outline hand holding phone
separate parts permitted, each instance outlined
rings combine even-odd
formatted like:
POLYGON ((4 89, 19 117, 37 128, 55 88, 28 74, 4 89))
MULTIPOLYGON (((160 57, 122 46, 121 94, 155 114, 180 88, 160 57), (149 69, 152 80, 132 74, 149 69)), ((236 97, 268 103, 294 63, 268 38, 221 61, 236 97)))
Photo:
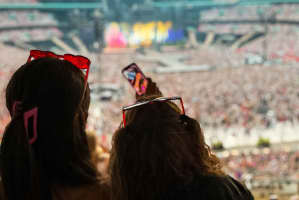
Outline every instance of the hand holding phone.
MULTIPOLYGON (((162 93, 155 82, 153 82, 151 78, 147 78, 148 82, 148 84, 146 92, 144 95, 147 96, 158 96, 162 97, 163 95, 162 93)), ((138 96, 135 97, 138 99, 138 96)))
POLYGON ((153 82, 151 78, 145 76, 138 66, 134 63, 131 64, 123 69, 122 72, 122 73, 124 76, 129 82, 134 89, 135 87, 136 93, 136 99, 138 99, 142 97, 143 96, 152 96, 154 95, 159 96, 163 96, 162 92, 160 91, 155 82, 153 82))
POLYGON ((146 77, 137 65, 138 64, 133 63, 123 69, 122 72, 122 73, 124 76, 129 82, 136 92, 136 94, 140 96, 145 94, 147 89, 148 83, 148 81, 146 77))

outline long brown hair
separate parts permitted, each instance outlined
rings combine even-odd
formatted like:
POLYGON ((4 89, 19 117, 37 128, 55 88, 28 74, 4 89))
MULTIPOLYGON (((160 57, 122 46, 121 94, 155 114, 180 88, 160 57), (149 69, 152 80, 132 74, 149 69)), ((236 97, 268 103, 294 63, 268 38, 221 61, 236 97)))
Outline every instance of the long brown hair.
POLYGON ((113 199, 118 200, 146 200, 159 199, 163 193, 171 190, 172 186, 179 185, 183 185, 191 183, 196 176, 205 175, 223 175, 219 159, 211 152, 210 147, 204 142, 204 136, 199 123, 195 120, 185 115, 180 115, 169 103, 161 102, 156 102, 135 108, 127 112, 127 126, 117 130, 114 136, 111 154, 110 167, 110 171, 113 199))
POLYGON ((12 116, 12 120, 6 127, 1 145, 0 170, 5 193, 6 199, 11 200, 25 199, 26 200, 39 199, 52 200, 52 193, 51 189, 53 185, 58 184, 70 186, 78 186, 84 184, 92 184, 97 182, 95 166, 91 163, 90 153, 87 142, 85 128, 90 100, 90 91, 88 85, 84 93, 84 78, 83 73, 69 62, 52 58, 33 59, 33 61, 20 67, 13 75, 8 84, 6 91, 6 105, 11 115, 14 101, 22 101, 22 113, 34 107, 38 107, 38 119, 37 128, 38 138, 32 145, 28 143, 28 137, 25 131, 24 124, 23 115, 12 116))

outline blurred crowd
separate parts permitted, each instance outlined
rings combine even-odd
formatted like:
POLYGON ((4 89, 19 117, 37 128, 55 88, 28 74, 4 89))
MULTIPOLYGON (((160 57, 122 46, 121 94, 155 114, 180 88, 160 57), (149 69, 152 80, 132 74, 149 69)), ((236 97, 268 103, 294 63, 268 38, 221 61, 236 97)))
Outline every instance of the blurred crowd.
MULTIPOLYGON (((5 105, 5 88, 7 84, 9 79, 18 66, 22 65, 24 61, 28 56, 28 52, 26 52, 20 49, 12 47, 7 46, 0 43, 0 48, 1 52, 0 57, 1 62, 0 65, 0 101, 1 105, 5 105)), ((4 128, 9 121, 10 119, 8 112, 5 106, 1 106, 0 109, 0 130, 2 136, 4 129, 4 128)))
MULTIPOLYGON (((259 126, 269 127, 277 121, 288 121, 295 122, 299 120, 299 112, 298 68, 274 66, 270 67, 250 66, 231 69, 221 69, 210 72, 198 74, 190 77, 189 82, 197 84, 192 84, 194 88, 186 97, 191 100, 196 117, 200 119, 201 123, 206 126, 233 126, 235 125, 248 127, 259 126)), ((176 78, 176 81, 181 83, 182 89, 188 86, 183 78, 181 80, 176 78)))
POLYGON ((264 6, 240 6, 223 9, 214 9, 201 12, 201 20, 204 21, 217 20, 221 19, 222 21, 229 20, 261 20, 265 23, 255 23, 251 24, 245 23, 213 24, 200 24, 197 31, 204 32, 211 32, 229 34, 243 34, 263 33, 267 32, 267 35, 251 42, 243 46, 237 52, 254 52, 264 56, 265 54, 270 58, 280 59, 284 61, 287 60, 299 61, 298 48, 298 37, 299 31, 298 27, 287 24, 266 24, 267 20, 273 20, 296 21, 299 17, 299 4, 280 4, 282 5, 264 6))
MULTIPOLYGON (((208 128, 214 128, 227 129, 231 127, 237 128, 240 127, 245 128, 248 135, 251 129, 258 127, 263 128, 270 128, 279 123, 287 122, 297 126, 299 119, 299 82, 298 78, 299 68, 293 66, 281 65, 263 66, 241 65, 238 67, 228 67, 232 59, 226 60, 224 54, 215 48, 213 49, 206 48, 206 51, 190 50, 181 50, 174 52, 165 52, 160 56, 172 56, 179 55, 184 57, 185 64, 194 65, 208 64, 218 67, 214 70, 202 72, 158 74, 151 71, 159 66, 158 61, 146 62, 139 58, 137 53, 117 55, 111 54, 104 54, 99 58, 101 66, 102 74, 98 78, 103 83, 111 83, 119 87, 119 92, 118 97, 109 101, 97 102, 92 103, 90 111, 88 128, 97 132, 97 134, 109 139, 118 126, 121 120, 121 106, 128 105, 134 103, 134 92, 122 77, 120 72, 122 68, 133 62, 137 62, 146 75, 152 78, 158 85, 165 96, 182 96, 184 100, 187 113, 199 120, 202 126, 208 128)), ((23 51, 12 47, 2 46, 1 61, 1 75, 0 80, 2 91, 7 83, 8 78, 17 66, 21 65, 20 61, 25 60, 28 55, 23 51)), ((1 107, 1 130, 3 130, 4 126, 9 120, 6 109, 1 107)), ((3 102, 5 93, 2 93, 1 102, 3 102)), ((154 56, 150 53, 145 56, 154 56)))
MULTIPOLYGON (((222 47, 209 47, 200 45, 195 49, 176 49, 172 51, 153 52, 145 51, 143 57, 155 57, 155 59, 144 61, 137 52, 97 55, 101 68, 90 73, 101 72, 93 82, 103 84, 107 83, 117 85, 119 90, 116 98, 100 102, 94 99, 91 103, 87 128, 94 132, 88 134, 88 142, 92 152, 93 162, 95 162, 99 171, 106 175, 109 158, 109 152, 111 136, 118 127, 122 119, 121 110, 122 106, 133 104, 135 100, 135 92, 120 74, 120 70, 132 62, 136 62, 146 74, 156 82, 164 96, 179 96, 183 98, 187 114, 197 119, 204 128, 226 129, 242 127, 246 129, 246 133, 250 134, 253 128, 269 129, 280 123, 287 123, 297 127, 299 120, 299 68, 293 65, 289 65, 288 61, 296 60, 298 37, 298 28, 284 25, 274 25, 269 30, 270 34, 266 38, 268 45, 268 58, 283 59, 284 63, 267 65, 244 65, 244 52, 256 52, 263 55, 263 41, 258 40, 241 48, 236 52, 231 49, 222 47), (209 65, 213 69, 208 71, 197 71, 190 73, 155 73, 154 69, 161 67, 159 57, 182 57, 181 62, 187 65, 209 65)), ((30 12, 4 12, 0 11, 0 91, 0 104, 5 105, 5 87, 11 75, 28 57, 28 52, 12 47, 7 46, 1 43, 7 41, 26 41, 43 40, 56 36, 62 36, 61 32, 56 28, 1 31, 2 27, 11 28, 17 26, 23 26, 56 25, 57 23, 51 15, 36 11, 30 12)), ((258 180, 266 177, 268 179, 299 180, 299 152, 287 150, 275 151, 268 149, 263 152, 252 152, 247 154, 231 153, 221 157, 226 172, 239 180, 244 181, 249 188, 259 187, 258 180)), ((278 19, 286 20, 299 18, 299 6, 295 5, 288 6, 284 6, 270 8, 250 7, 222 10, 213 10, 204 15, 203 20, 212 20, 221 17, 225 20, 237 19, 258 19, 264 9, 278 19)), ((219 25, 212 28, 228 32, 245 33, 255 30, 264 30, 262 26, 242 25, 240 29, 229 25, 219 25)), ((7 109, 3 105, 0 110, 0 139, 6 125, 10 120, 7 109)), ((209 31, 209 26, 199 26, 200 31, 209 31)), ((25 2, 37 2, 34 0, 28 0, 25 2)), ((1 3, 9 1, 0 0, 1 3)))
POLYGON ((218 8, 214 8, 210 10, 204 11, 201 14, 201 19, 204 20, 219 20, 219 17, 221 17, 221 20, 237 20, 235 19, 242 20, 250 19, 252 20, 260 18, 258 13, 263 11, 267 8, 265 6, 259 7, 261 6, 236 6, 238 7, 224 8, 220 9, 218 8))
MULTIPOLYGON (((121 56, 105 55, 105 60, 102 64, 103 69, 110 67, 102 80, 113 82, 125 88, 127 95, 118 101, 110 102, 104 105, 102 111, 104 116, 108 116, 104 122, 103 133, 111 133, 116 128, 121 119, 121 115, 120 110, 122 105, 133 103, 133 91, 121 76, 119 71, 126 65, 134 60, 140 65, 143 70, 148 71, 146 74, 155 80, 165 96, 182 96, 186 105, 187 113, 199 120, 204 127, 226 128, 243 126, 249 130, 253 127, 269 128, 277 123, 286 121, 296 124, 299 119, 299 84, 298 77, 299 69, 295 67, 276 65, 270 67, 260 66, 240 65, 240 67, 220 67, 229 64, 223 57, 223 53, 218 52, 215 51, 208 56, 208 51, 189 50, 177 52, 180 56, 186 55, 185 63, 192 65, 210 64, 216 66, 220 66, 216 70, 203 72, 159 74, 150 72, 153 69, 158 66, 157 62, 147 63, 141 60, 139 62, 134 55, 129 56, 125 55, 121 56)), ((177 55, 169 52, 160 56, 173 55, 177 55)))
MULTIPOLYGON (((252 42, 236 50, 222 46, 208 46, 200 45, 195 49, 189 49, 170 51, 165 51, 161 55, 157 52, 146 52, 145 57, 162 57, 173 56, 182 57, 181 61, 188 65, 208 65, 217 69, 205 72, 183 73, 157 74, 152 72, 156 67, 160 67, 158 59, 147 61, 140 59, 140 55, 135 52, 119 54, 105 54, 98 56, 100 63, 101 75, 97 76, 98 82, 113 84, 119 87, 119 97, 107 102, 93 103, 89 120, 88 129, 93 130, 103 137, 110 136, 118 126, 121 119, 120 109, 124 105, 134 103, 134 92, 121 76, 120 70, 132 62, 137 62, 147 75, 153 78, 166 96, 178 95, 183 97, 187 112, 199 120, 204 127, 221 128, 244 127, 248 133, 254 127, 270 128, 280 122, 289 122, 295 125, 299 120, 299 86, 298 75, 299 71, 297 67, 288 67, 289 61, 296 61, 296 52, 298 52, 298 28, 294 26, 280 25, 269 26, 269 34, 265 37, 268 47, 266 52, 270 59, 283 59, 281 64, 272 64, 268 67, 264 66, 258 66, 244 65, 244 55, 248 52, 254 52, 261 55, 264 53, 264 38, 252 42)), ((201 20, 214 20, 220 17, 224 20, 241 19, 257 19, 263 15, 271 16, 281 20, 293 19, 299 9, 298 4, 267 7, 268 6, 247 6, 224 9, 213 9, 201 13, 201 20)), ((7 27, 45 25, 56 25, 58 21, 50 14, 37 11, 28 12, 24 11, 0 11, 0 28, 7 27)), ((1 53, 0 57, 1 61, 0 86, 3 91, 9 76, 14 70, 27 56, 26 52, 12 47, 0 45, 1 53)), ((23 41, 44 40, 53 36, 61 36, 61 32, 55 28, 46 29, 20 30, 0 31, 0 41, 23 41)), ((256 28, 263 31, 264 27, 260 25, 241 25, 235 29, 230 25, 212 25, 218 31, 226 31, 232 33, 244 33, 249 32, 256 28)), ((5 108, 0 109, 0 131, 9 119, 5 108)), ((198 31, 208 31, 201 25, 198 31)), ((1 93, 1 103, 4 98, 4 93, 1 93)))
POLYGON ((284 20, 294 20, 294 21, 299 19, 299 4, 280 4, 278 5, 255 5, 239 6, 227 8, 216 8, 208 10, 201 12, 201 19, 204 20, 220 20, 218 19, 225 20, 257 20, 265 18, 269 19, 284 20))
POLYGON ((263 151, 252 152, 248 154, 242 154, 236 155, 230 154, 225 157, 222 157, 222 161, 224 166, 227 173, 240 180, 245 182, 252 187, 256 187, 261 186, 258 180, 263 180, 268 179, 278 181, 286 180, 291 182, 299 180, 299 152, 293 151, 289 151, 281 150, 277 151, 268 149, 264 149, 264 153, 263 151))
POLYGON ((51 38, 55 36, 58 37, 62 36, 61 31, 56 27, 52 27, 58 24, 55 18, 51 14, 47 13, 43 13, 35 10, 30 12, 26 11, 0 11, 0 41, 4 42, 5 41, 23 41, 21 42, 29 41, 40 41, 45 40, 51 38), (20 27, 20 26, 24 27, 21 32, 19 29, 13 29, 16 27, 20 27), (35 26, 39 28, 32 29, 31 26, 35 26), (38 27, 43 26, 45 27, 38 27))
POLYGON ((34 10, 30 12, 26 11, 1 11, 0 27, 12 27, 23 26, 30 25, 28 26, 39 25, 57 25, 57 22, 51 14, 47 13, 42 13, 36 10, 34 10))

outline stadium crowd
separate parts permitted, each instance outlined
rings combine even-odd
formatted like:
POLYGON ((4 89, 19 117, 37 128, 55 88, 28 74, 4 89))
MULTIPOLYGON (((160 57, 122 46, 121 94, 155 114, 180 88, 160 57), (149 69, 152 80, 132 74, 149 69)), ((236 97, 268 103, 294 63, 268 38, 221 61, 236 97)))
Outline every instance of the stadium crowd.
POLYGON ((238 53, 247 53, 249 52, 256 53, 263 56, 265 55, 269 58, 288 62, 291 61, 299 62, 299 55, 297 55, 298 49, 298 28, 295 26, 291 26, 288 24, 266 24, 267 20, 273 20, 296 21, 299 17, 299 4, 281 4, 283 5, 263 6, 240 6, 224 9, 214 9, 202 12, 201 17, 201 21, 208 21, 219 20, 220 17, 222 21, 229 20, 261 20, 261 23, 247 24, 248 23, 214 24, 200 24, 198 28, 198 32, 212 32, 220 34, 241 34, 241 35, 267 32, 266 36, 254 40, 238 49, 238 53), (280 41, 282 42, 275 42, 280 41))
POLYGON ((253 187, 260 187, 262 183, 256 183, 260 180, 265 180, 269 179, 281 181, 295 181, 299 179, 299 175, 298 171, 299 167, 299 155, 298 151, 294 151, 274 150, 266 149, 265 152, 261 151, 254 153, 236 155, 230 154, 225 157, 222 157, 222 161, 226 171, 234 177, 247 183, 248 186, 253 187))
MULTIPOLYGON (((199 120, 204 127, 218 128, 243 127, 249 134, 251 129, 256 127, 267 128, 274 126, 278 123, 289 122, 295 125, 299 122, 299 95, 298 68, 285 66, 275 65, 270 67, 264 66, 252 66, 228 67, 231 61, 224 58, 224 55, 214 49, 205 51, 187 50, 178 52, 186 57, 184 63, 194 65, 209 64, 215 66, 219 66, 216 70, 203 72, 185 73, 157 74, 150 71, 159 66, 157 62, 150 62, 138 61, 137 54, 111 55, 102 55, 101 69, 106 73, 100 77, 103 83, 112 83, 119 86, 120 93, 125 92, 120 98, 105 102, 101 102, 98 111, 90 111, 90 120, 89 129, 95 130, 101 135, 111 135, 118 126, 121 116, 120 110, 122 106, 130 104, 134 102, 134 92, 121 76, 120 70, 130 62, 136 61, 147 74, 155 80, 165 95, 170 96, 177 95, 182 96, 186 105, 187 113, 199 120), (212 51, 214 56, 208 56, 212 51)), ((1 75, 1 84, 2 92, 8 78, 14 70, 13 64, 20 65, 20 60, 27 56, 25 52, 8 46, 1 46, 5 50, 1 55, 2 62, 1 75)), ((7 113, 6 108, 1 107, 1 128, 2 130, 9 119, 7 113)), ((166 54, 175 54, 167 52, 166 54)), ((3 101, 3 92, 1 101, 3 101)))
MULTIPOLYGON (((25 51, 20 49, 4 45, 0 43, 0 51, 1 49, 0 60, 2 61, 0 65, 0 90, 1 92, 0 97, 0 101, 1 105, 5 105, 5 88, 7 84, 8 80, 8 79, 16 69, 16 65, 17 66, 21 65, 23 61, 29 55, 25 51)), ((9 121, 10 119, 8 112, 5 106, 1 106, 0 109, 0 130, 2 134, 4 130, 4 128, 9 121)))
POLYGON ((30 26, 39 25, 57 25, 57 22, 51 14, 47 13, 42 13, 39 11, 34 10, 30 12, 26 11, 1 11, 0 27, 8 27, 8 28, 28 25, 30 26))
POLYGON ((299 9, 299 5, 297 4, 280 4, 278 5, 250 5, 246 6, 246 5, 227 8, 215 8, 210 10, 204 11, 201 14, 201 19, 204 20, 219 20, 221 17, 221 20, 256 20, 263 19, 264 17, 268 19, 287 20, 298 20, 299 15, 298 13, 299 9))
POLYGON ((61 31, 56 27, 55 27, 58 23, 55 18, 51 14, 47 13, 43 13, 39 11, 30 11, 32 12, 24 11, 0 11, 0 41, 4 42, 9 41, 17 41, 21 42, 34 41, 39 41, 46 40, 54 36, 58 37, 62 36, 61 31), (22 31, 17 30, 20 26, 23 27, 22 31), (33 29, 30 27, 36 27, 33 29))
MULTIPOLYGON (((159 56, 178 55, 183 56, 183 62, 188 65, 199 65, 206 64, 213 66, 213 70, 200 72, 159 74, 153 72, 154 68, 161 67, 158 61, 141 61, 136 53, 124 54, 104 54, 100 56, 102 74, 100 78, 100 83, 112 83, 119 86, 119 93, 125 91, 121 98, 103 102, 92 102, 87 128, 99 132, 103 143, 109 147, 109 140, 106 136, 110 137, 118 127, 121 120, 121 107, 134 103, 135 97, 132 89, 121 76, 120 70, 132 62, 137 62, 149 77, 155 81, 165 96, 182 96, 184 101, 187 114, 198 120, 203 127, 210 127, 224 129, 228 129, 232 127, 244 127, 250 135, 250 129, 255 127, 270 128, 278 123, 283 123, 287 122, 295 126, 299 121, 299 82, 298 78, 299 72, 299 67, 277 64, 269 66, 258 65, 254 66, 244 65, 240 54, 220 47, 205 47, 201 46, 196 49, 177 50, 173 52, 165 52, 159 56), (98 110, 92 108, 99 106, 98 110)), ((254 182, 260 175, 270 177, 299 180, 299 156, 298 152, 288 151, 269 151, 262 153, 255 153, 236 155, 232 154, 222 157, 222 161, 227 173, 240 180, 246 182, 247 186, 254 187, 254 182)), ((1 105, 5 105, 4 97, 4 87, 17 66, 21 66, 28 56, 27 52, 0 44, 1 55, 0 74, 1 105)), ((274 38, 267 36, 267 40, 271 42, 270 48, 277 49, 276 54, 269 54, 274 58, 278 56, 285 58, 284 62, 290 60, 296 51, 297 35, 295 28, 280 26, 282 32, 278 32, 274 38), (283 34, 291 30, 290 36, 285 43, 275 43, 274 40, 282 40, 283 34), (295 42, 290 45, 293 38, 295 42)), ((18 26, 22 18, 29 19, 21 25, 42 25, 39 23, 51 24, 55 25, 57 23, 41 13, 35 12, 29 15, 25 12, 7 13, 1 12, 0 17, 0 27, 18 26)), ((61 34, 59 30, 50 29, 48 36, 44 29, 39 31, 38 29, 26 34, 15 31, 0 32, 0 41, 12 40, 43 40, 55 35, 61 34)), ((4 132, 5 127, 10 120, 6 107, 2 106, 0 110, 0 133, 4 132)), ((105 156, 100 158, 98 168, 105 174, 109 155, 106 151, 105 156)), ((255 52, 261 48, 261 41, 247 46, 238 51, 250 51, 255 52)), ((248 16, 255 16, 256 7, 248 10, 248 16)), ((231 15, 229 19, 240 15, 240 11, 235 15, 231 15)), ((153 56, 146 52, 145 56, 153 56)), ((292 8, 295 13, 297 8, 292 8)), ((101 149, 100 154, 105 151, 101 149)), ((221 11, 220 15, 225 16, 221 11)))
MULTIPOLYGON (((201 72, 187 73, 157 74, 148 72, 147 75, 153 78, 158 84, 164 94, 169 96, 176 95, 182 96, 186 105, 188 113, 200 120, 201 124, 206 127, 236 127, 240 126, 245 127, 249 130, 253 127, 263 127, 265 128, 273 126, 277 123, 288 121, 295 124, 299 119, 299 95, 298 68, 285 66, 246 66, 242 66, 232 68, 220 67, 213 71, 201 72)), ((110 70, 104 76, 102 80, 113 82, 127 88, 127 92, 132 92, 131 88, 125 84, 123 79, 120 78, 119 70, 128 63, 134 60, 134 56, 131 58, 125 58, 117 60, 117 56, 104 55, 106 60, 102 64, 104 69, 109 66, 110 70)), ((133 103, 132 97, 126 96, 120 100, 108 103, 103 109, 103 115, 108 117, 109 120, 104 120, 104 133, 111 133, 115 129, 120 118, 120 109, 122 105, 133 103)), ((190 58, 186 63, 193 65, 208 64, 221 66, 225 60, 220 53, 214 52, 214 56, 205 57, 208 53, 204 51, 197 52, 196 50, 192 51, 180 52, 180 54, 190 58), (208 63, 211 59, 215 63, 208 63)), ((148 63, 136 60, 143 69, 149 71, 159 65, 156 62, 148 63)), ((172 53, 165 53, 166 56, 172 53)))
POLYGON ((98 153, 95 139, 90 138, 86 129, 90 100, 90 89, 86 88, 88 79, 88 73, 84 74, 81 69, 89 70, 90 60, 85 57, 71 54, 59 55, 39 50, 31 50, 28 59, 11 76, 5 90, 5 105, 9 112, 10 120, 5 127, 1 143, 0 170, 1 177, 0 188, 0 199, 15 200, 22 198, 35 199, 76 199, 86 195, 90 200, 101 199, 112 199, 116 200, 131 199, 174 199, 178 196, 191 200, 198 197, 205 197, 205 199, 239 199, 254 200, 253 194, 243 185, 224 172, 219 160, 206 145, 203 134, 198 121, 190 117, 184 112, 178 112, 171 104, 164 102, 172 99, 164 100, 158 87, 149 79, 144 103, 134 105, 143 107, 137 110, 127 106, 128 112, 124 116, 123 121, 115 133, 109 161, 109 169, 106 177, 106 168, 108 159, 97 160, 94 155, 98 153), (102 162, 102 172, 100 167, 96 162, 102 162), (147 134, 138 134, 146 129, 147 134), (165 134, 161 134, 161 128, 165 134), (132 136, 135 142, 132 144, 132 136), (147 103, 151 101, 157 103, 147 103), (159 145, 154 145, 162 141, 159 145), (202 188, 203 183, 206 187, 202 188))
MULTIPOLYGON (((210 72, 199 74, 192 79, 190 77, 189 82, 197 83, 198 86, 189 94, 191 98, 191 102, 198 102, 198 106, 194 106, 198 109, 197 115, 201 120, 203 124, 210 126, 229 126, 234 125, 249 126, 271 126, 273 121, 290 121, 295 122, 299 120, 298 105, 299 94, 298 87, 298 68, 274 66, 270 67, 250 66, 231 69, 221 69, 210 72), (211 123, 210 117, 218 120, 211 123)), ((177 76, 183 80, 177 79, 176 81, 181 82, 182 87, 187 86, 182 76, 177 76)), ((193 54, 195 60, 201 60, 193 54)))

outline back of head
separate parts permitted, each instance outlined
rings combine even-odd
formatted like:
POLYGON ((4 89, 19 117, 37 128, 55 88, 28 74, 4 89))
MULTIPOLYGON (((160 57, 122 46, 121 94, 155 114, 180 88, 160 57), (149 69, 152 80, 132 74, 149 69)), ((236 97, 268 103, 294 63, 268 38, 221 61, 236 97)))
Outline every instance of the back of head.
POLYGON ((186 185, 192 182, 194 177, 198 175, 213 174, 218 175, 222 174, 220 163, 218 159, 211 153, 209 147, 205 144, 203 135, 199 123, 195 120, 179 113, 170 102, 155 102, 134 108, 127 112, 127 127, 118 129, 113 140, 113 145, 110 163, 110 171, 112 183, 112 193, 116 199, 128 199, 132 200, 143 199, 159 199, 166 192, 179 185, 186 185))
POLYGON ((67 61, 51 58, 41 58, 26 64, 19 68, 13 75, 7 86, 6 93, 6 105, 12 117, 11 121, 7 126, 3 138, 1 146, 1 173, 6 196, 9 200, 20 199, 51 199, 51 185, 57 184, 76 185, 95 182, 95 170, 90 161, 90 155, 86 139, 85 129, 90 99, 88 86, 84 91, 84 77, 82 72, 77 68, 67 61), (32 132, 34 122, 29 120, 28 136, 25 130, 23 113, 35 107, 38 109, 37 126, 37 139, 32 145, 28 142, 32 132), (13 112, 13 105, 17 101, 22 103, 15 115, 13 112))

